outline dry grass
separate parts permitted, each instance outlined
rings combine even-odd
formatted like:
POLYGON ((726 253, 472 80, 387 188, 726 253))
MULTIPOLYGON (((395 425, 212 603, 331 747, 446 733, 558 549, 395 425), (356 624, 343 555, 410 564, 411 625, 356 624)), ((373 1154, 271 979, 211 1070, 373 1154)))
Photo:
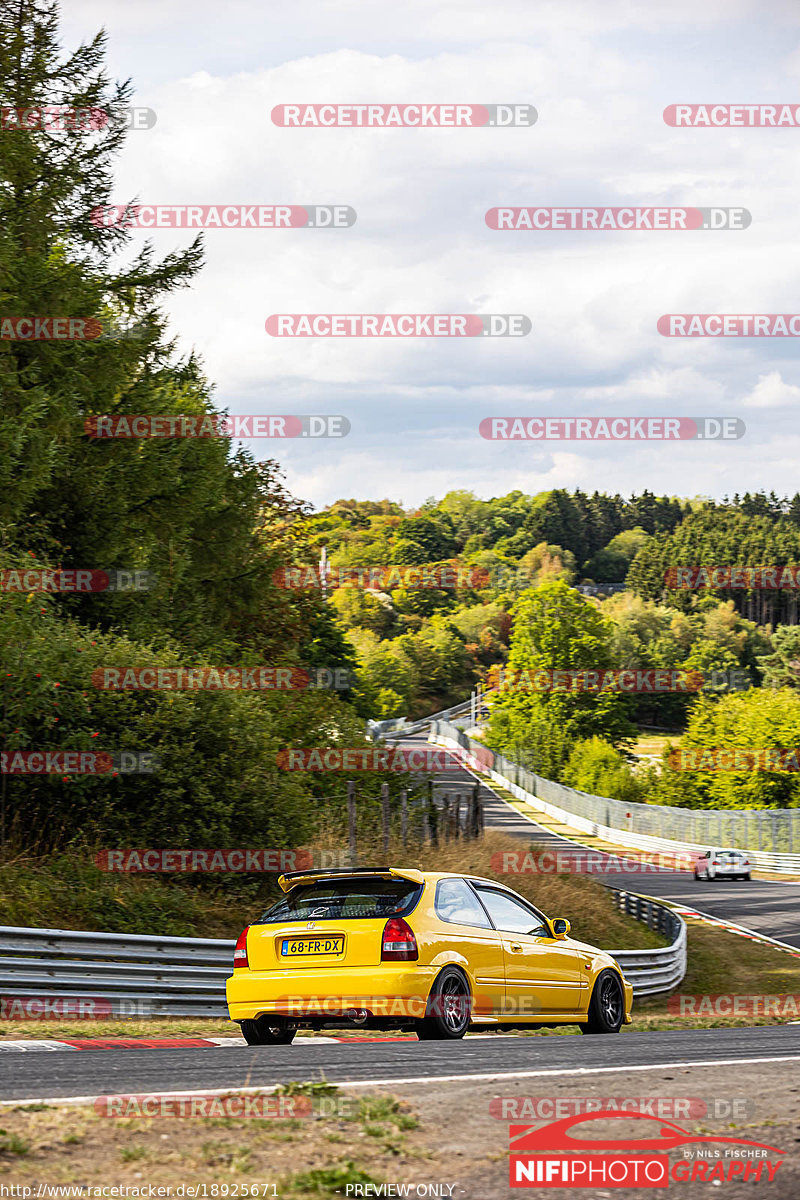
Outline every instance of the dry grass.
POLYGON ((0 1184, 22 1185, 44 1179, 50 1184, 157 1186, 206 1183, 210 1197, 212 1184, 239 1185, 260 1185, 260 1197, 276 1194, 284 1200, 298 1200, 332 1194, 347 1183, 428 1175, 429 1139, 407 1104, 385 1095, 345 1096, 328 1086, 327 1113, 298 1119, 172 1118, 104 1118, 91 1108, 23 1106, 0 1110, 0 1184))

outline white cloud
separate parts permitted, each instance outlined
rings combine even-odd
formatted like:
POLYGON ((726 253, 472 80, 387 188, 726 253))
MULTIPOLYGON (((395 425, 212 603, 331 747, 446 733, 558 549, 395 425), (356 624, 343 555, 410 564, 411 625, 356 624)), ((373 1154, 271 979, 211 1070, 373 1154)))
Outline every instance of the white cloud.
MULTIPOLYGON (((791 100, 796 93, 795 4, 774 0, 766 12, 757 0, 658 0, 651 4, 503 0, 491 7, 478 0, 413 0, 397 9, 360 0, 297 0, 276 14, 251 0, 140 1, 110 11, 97 0, 72 0, 64 29, 67 45, 105 22, 110 26, 113 69, 141 85, 136 99, 159 113, 155 129, 131 134, 119 168, 117 198, 163 203, 348 203, 359 216, 349 231, 214 230, 206 234, 207 266, 190 290, 170 298, 169 311, 183 346, 200 352, 220 402, 235 412, 343 412, 352 420, 352 434, 340 444, 256 443, 255 450, 284 460, 294 489, 320 503, 343 494, 392 495, 411 503, 462 485, 483 493, 554 486, 675 492, 794 489, 794 473, 770 411, 795 402, 800 392, 797 349, 790 339, 667 339, 655 327, 667 312, 791 312, 798 266, 796 212, 800 159, 785 152, 799 130, 672 129, 662 122, 662 108, 679 100, 791 100), (764 410, 741 443, 496 446, 479 439, 476 426, 484 415, 735 415, 753 407, 764 410), (540 121, 530 130, 282 130, 269 120, 275 104, 325 100, 523 102, 536 104, 540 121), (743 204, 754 216, 748 231, 667 233, 497 233, 485 227, 484 211, 501 204, 743 204), (522 312, 534 322, 527 338, 455 340, 276 339, 263 330, 267 315, 282 312, 522 312)), ((190 241, 190 231, 157 231, 151 238, 163 253, 190 241)))
POLYGON ((748 395, 744 397, 742 403, 748 407, 773 408, 781 407, 791 404, 796 406, 800 401, 800 387, 786 383, 778 370, 765 375, 760 376, 757 383, 748 395))

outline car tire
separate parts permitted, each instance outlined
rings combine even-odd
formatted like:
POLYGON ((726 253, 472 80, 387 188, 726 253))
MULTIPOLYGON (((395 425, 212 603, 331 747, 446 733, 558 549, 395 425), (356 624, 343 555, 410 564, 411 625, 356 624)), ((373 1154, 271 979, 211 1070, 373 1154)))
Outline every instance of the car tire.
POLYGON ((455 967, 446 967, 436 979, 431 989, 426 1008, 426 1016, 415 1023, 418 1040, 455 1040, 463 1038, 470 1023, 472 1006, 469 984, 463 972, 455 967))
POLYGON ((624 996, 622 984, 617 973, 610 969, 601 972, 594 985, 588 1009, 588 1021, 579 1025, 582 1034, 598 1034, 619 1033, 624 1019, 624 996))
POLYGON ((284 1023, 271 1025, 265 1016, 254 1020, 248 1019, 240 1022, 242 1034, 248 1045, 281 1044, 290 1044, 294 1039, 298 1028, 288 1026, 284 1023))

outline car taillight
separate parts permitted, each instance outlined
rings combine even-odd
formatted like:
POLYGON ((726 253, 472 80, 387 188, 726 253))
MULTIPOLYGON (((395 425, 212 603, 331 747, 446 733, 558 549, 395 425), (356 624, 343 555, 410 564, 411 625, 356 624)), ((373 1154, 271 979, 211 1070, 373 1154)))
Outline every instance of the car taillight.
POLYGON ((234 950, 233 961, 233 968, 248 968, 249 966, 246 943, 249 925, 240 934, 234 950))
POLYGON ((382 939, 382 961, 410 960, 418 960, 418 948, 414 933, 403 918, 390 918, 384 927, 382 939))

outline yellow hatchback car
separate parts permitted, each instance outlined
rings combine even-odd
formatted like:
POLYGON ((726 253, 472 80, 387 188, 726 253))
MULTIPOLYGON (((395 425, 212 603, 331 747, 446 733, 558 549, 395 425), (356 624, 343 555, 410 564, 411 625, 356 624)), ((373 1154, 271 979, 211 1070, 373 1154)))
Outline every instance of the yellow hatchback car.
POLYGON ((239 936, 234 953, 233 974, 227 981, 228 1010, 249 1044, 290 1043, 299 1028, 347 1027, 415 1030, 420 1039, 458 1039, 469 1029, 537 1028, 577 1023, 585 1034, 615 1033, 630 1020, 633 989, 609 953, 570 938, 570 923, 562 918, 551 920, 504 884, 472 876, 394 868, 294 872, 278 877, 284 896, 239 936))

